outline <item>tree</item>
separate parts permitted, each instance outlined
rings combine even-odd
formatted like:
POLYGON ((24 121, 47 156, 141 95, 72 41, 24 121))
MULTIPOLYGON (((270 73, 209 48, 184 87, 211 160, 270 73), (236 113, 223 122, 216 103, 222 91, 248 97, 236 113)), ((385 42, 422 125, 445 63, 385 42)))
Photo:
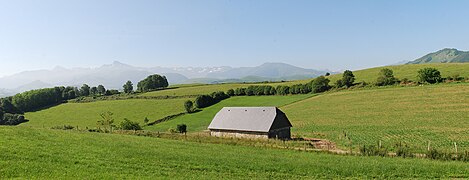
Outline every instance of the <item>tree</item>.
POLYGON ((177 127, 177 131, 182 134, 182 133, 186 134, 187 132, 187 125, 185 124, 178 124, 177 127))
POLYGON ((339 88, 344 87, 344 86, 348 88, 354 85, 355 77, 352 71, 348 70, 345 70, 343 74, 342 79, 337 80, 336 85, 339 88))
POLYGON ((324 92, 330 89, 329 82, 331 81, 323 76, 320 76, 316 78, 311 82, 312 92, 315 93, 319 93, 324 92))
POLYGON ((90 94, 92 95, 96 95, 98 92, 98 91, 97 87, 92 87, 90 90, 90 94))
POLYGON ((227 92, 228 95, 230 96, 234 96, 235 95, 235 91, 233 89, 229 89, 227 92))
POLYGON ((184 104, 184 105, 186 112, 191 113, 194 111, 193 108, 193 102, 189 100, 187 100, 184 104))
POLYGON ((97 90, 98 94, 103 95, 105 94, 106 90, 104 86, 102 85, 98 85, 97 89, 98 91, 97 90))
POLYGON ((138 83, 137 86, 138 91, 142 92, 146 92, 155 90, 168 87, 168 82, 165 76, 161 76, 157 74, 153 75, 151 75, 146 78, 138 83))
POLYGON ((133 91, 133 83, 131 81, 127 81, 123 86, 124 90, 124 93, 132 93, 133 91))
POLYGON ((324 75, 326 76, 330 76, 330 73, 328 72, 324 75))
POLYGON ((112 116, 113 116, 113 113, 109 111, 99 114, 101 115, 102 120, 97 121, 98 128, 99 127, 103 127, 105 130, 106 131, 109 129, 112 133, 112 129, 114 126, 114 120, 112 116))
POLYGON ((424 83, 428 83, 432 84, 437 83, 442 81, 441 75, 439 71, 435 68, 423 68, 425 69, 420 69, 418 72, 418 76, 419 82, 424 83))
POLYGON ((121 122, 119 126, 120 129, 125 130, 142 130, 142 128, 139 124, 138 122, 134 122, 126 118, 123 119, 125 120, 121 122))
POLYGON ((391 69, 385 68, 383 69, 381 69, 378 77, 376 83, 377 86, 384 86, 396 84, 398 81, 398 79, 394 77, 393 72, 391 69))
POLYGON ((89 96, 90 94, 90 88, 87 84, 83 84, 83 85, 80 89, 80 95, 83 96, 89 96))

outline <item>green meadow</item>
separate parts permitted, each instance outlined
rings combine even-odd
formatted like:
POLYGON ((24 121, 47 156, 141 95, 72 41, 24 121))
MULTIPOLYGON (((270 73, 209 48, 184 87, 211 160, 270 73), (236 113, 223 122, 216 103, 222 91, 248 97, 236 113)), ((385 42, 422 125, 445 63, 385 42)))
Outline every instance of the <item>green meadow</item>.
MULTIPOLYGON (((413 81, 417 81, 418 70, 429 67, 436 68, 441 72, 441 76, 444 77, 458 75, 461 77, 469 77, 469 63, 442 63, 438 64, 417 64, 401 65, 380 67, 372 68, 361 70, 353 71, 356 78, 356 82, 364 81, 370 83, 376 82, 377 77, 381 69, 386 68, 392 69, 394 72, 394 76, 400 79, 406 78, 413 81)), ((331 82, 334 83, 341 78, 341 74, 330 75, 331 82)))
POLYGON ((429 143, 433 147, 450 150, 454 147, 453 143, 456 142, 460 150, 469 150, 469 84, 450 84, 430 85, 411 87, 392 87, 334 92, 313 97, 306 100, 291 104, 281 108, 288 116, 294 127, 291 133, 311 137, 325 138, 338 143, 343 147, 352 146, 377 144, 380 140, 389 147, 399 142, 407 143, 420 150, 426 149, 429 143))
POLYGON ((86 127, 91 128, 95 128, 98 120, 101 120, 100 114, 108 111, 112 112, 116 123, 120 122, 125 118, 142 123, 146 116, 151 121, 153 121, 173 114, 177 114, 185 111, 183 105, 184 101, 189 100, 184 98, 179 99, 161 99, 157 100, 147 99, 112 100, 106 101, 101 101, 86 103, 66 103, 45 110, 34 112, 26 113, 25 117, 30 121, 19 126, 42 127, 49 128, 56 126, 70 125, 84 129, 86 127))
POLYGON ((0 127, 0 136, 5 138, 0 138, 0 179, 21 178, 30 179, 165 179, 276 179, 359 178, 377 178, 381 179, 406 178, 469 178, 469 166, 462 162, 435 161, 423 159, 414 159, 371 157, 345 156, 320 153, 304 152, 244 146, 239 146, 201 143, 136 136, 42 129, 23 127, 0 127))
POLYGON ((309 94, 304 95, 300 95, 278 96, 244 96, 232 97, 222 101, 214 105, 203 109, 202 111, 191 114, 187 114, 178 118, 158 124, 151 126, 144 127, 147 130, 162 131, 166 131, 171 128, 176 128, 177 124, 187 124, 189 132, 193 132, 206 130, 212 119, 218 111, 225 107, 238 107, 261 106, 276 106, 278 107, 295 102, 314 96, 315 95, 309 94))

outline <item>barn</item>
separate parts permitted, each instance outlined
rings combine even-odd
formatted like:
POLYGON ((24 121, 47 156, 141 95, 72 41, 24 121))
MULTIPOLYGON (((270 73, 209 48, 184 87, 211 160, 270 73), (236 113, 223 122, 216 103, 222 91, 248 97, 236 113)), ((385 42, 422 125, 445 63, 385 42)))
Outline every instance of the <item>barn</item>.
POLYGON ((222 137, 252 138, 259 138, 266 139, 271 138, 286 139, 290 139, 291 137, 290 129, 292 126, 286 115, 282 111, 275 107, 224 107, 214 117, 208 128, 211 136, 222 137))

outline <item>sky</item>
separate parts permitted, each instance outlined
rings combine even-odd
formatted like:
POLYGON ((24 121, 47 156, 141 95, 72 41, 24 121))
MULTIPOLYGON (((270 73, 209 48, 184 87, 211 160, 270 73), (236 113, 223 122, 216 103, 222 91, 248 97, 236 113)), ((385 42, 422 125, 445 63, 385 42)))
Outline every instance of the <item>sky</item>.
POLYGON ((161 1, 157 0, 56 0, 0 0, 0 77, 27 70, 50 69, 56 66, 69 67, 96 67, 118 61, 136 66, 148 67, 159 66, 169 67, 206 66, 231 66, 235 67, 256 66, 266 62, 282 62, 305 68, 337 70, 350 69, 354 70, 392 64, 406 60, 413 60, 431 52, 446 48, 457 48, 461 50, 469 50, 469 1, 395 0, 391 1, 377 0, 325 0, 321 1, 309 0, 188 0, 184 1, 176 0, 161 1))

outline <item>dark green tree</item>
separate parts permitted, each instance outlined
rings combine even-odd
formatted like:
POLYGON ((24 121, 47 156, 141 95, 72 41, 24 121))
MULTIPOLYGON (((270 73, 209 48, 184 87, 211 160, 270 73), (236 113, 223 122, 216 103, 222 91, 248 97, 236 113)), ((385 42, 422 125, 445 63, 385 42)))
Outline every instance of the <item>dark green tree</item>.
POLYGON ((442 81, 441 75, 439 71, 435 68, 423 68, 425 69, 420 69, 418 72, 418 76, 419 82, 424 83, 428 83, 432 84, 437 83, 442 81))
POLYGON ((191 113, 194 111, 193 102, 189 100, 187 100, 184 104, 184 105, 186 112, 191 113))
POLYGON ((230 96, 234 96, 235 95, 235 91, 233 89, 229 89, 227 92, 228 95, 230 96))
POLYGON ((336 85, 339 88, 344 87, 344 86, 348 88, 354 85, 355 77, 352 71, 348 70, 344 71, 344 72, 342 76, 342 79, 337 80, 336 85))
POLYGON ((146 92, 155 90, 168 87, 168 82, 165 76, 161 76, 157 74, 153 75, 151 75, 146 78, 138 83, 137 86, 138 91, 142 92, 146 92))
POLYGON ((378 86, 384 86, 396 84, 398 81, 398 79, 394 77, 393 72, 391 69, 385 68, 383 69, 381 69, 377 79, 376 84, 378 86))
POLYGON ((97 95, 98 91, 97 87, 92 87, 90 90, 90 94, 93 95, 97 95))
POLYGON ((98 94, 103 95, 105 95, 106 91, 105 87, 102 85, 98 85, 97 89, 98 91, 97 90, 98 94))
POLYGON ((128 81, 123 85, 124 93, 132 93, 133 91, 133 83, 130 81, 128 81))
POLYGON ((90 88, 87 84, 83 84, 83 85, 80 89, 80 95, 83 96, 89 96, 90 94, 90 88))
POLYGON ((119 125, 119 128, 123 130, 142 130, 142 128, 138 122, 134 122, 126 118, 124 118, 124 122, 123 120, 119 125))
POLYGON ((187 125, 185 124, 178 124, 177 127, 177 131, 182 134, 182 133, 186 134, 187 132, 187 125))
POLYGON ((323 76, 318 76, 320 77, 315 78, 311 83, 312 92, 315 93, 319 93, 324 92, 330 89, 329 82, 331 81, 323 76))

